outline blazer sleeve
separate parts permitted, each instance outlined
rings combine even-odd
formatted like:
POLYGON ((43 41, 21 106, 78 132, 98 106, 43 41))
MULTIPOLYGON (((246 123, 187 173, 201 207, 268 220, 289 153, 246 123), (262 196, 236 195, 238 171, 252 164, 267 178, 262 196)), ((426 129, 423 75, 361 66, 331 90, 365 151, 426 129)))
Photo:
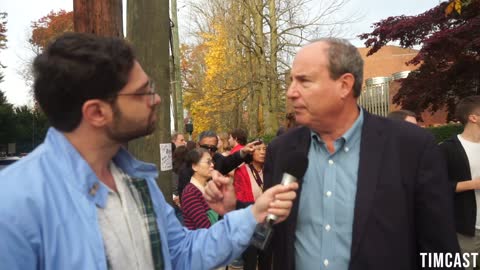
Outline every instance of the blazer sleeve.
MULTIPOLYGON (((419 168, 417 172, 417 178, 415 184, 415 218, 416 236, 418 247, 418 252, 444 252, 455 253, 460 252, 455 229, 453 207, 453 196, 451 187, 448 182, 445 160, 438 147, 431 136, 422 145, 424 145, 420 160, 419 168)), ((418 262, 420 262, 420 256, 418 253, 419 258, 418 262)))
MULTIPOLYGON (((274 180, 274 167, 275 169, 274 162, 275 153, 274 149, 277 147, 273 144, 272 144, 267 148, 267 152, 265 157, 265 161, 263 169, 264 175, 264 191, 271 187, 275 185, 274 180)), ((273 260, 273 254, 272 245, 279 245, 278 241, 278 237, 279 236, 275 237, 275 230, 274 235, 271 241, 272 241, 260 255, 261 259, 259 257, 258 266, 259 270, 272 270, 273 260)), ((277 235, 278 233, 278 227, 283 224, 277 224, 276 226, 277 235)))
POLYGON ((235 169, 244 162, 249 162, 247 161, 251 160, 251 155, 247 155, 245 158, 241 158, 240 151, 238 151, 234 153, 234 154, 226 156, 226 157, 216 152, 213 158, 215 162, 214 169, 225 175, 229 173, 231 171, 235 169))

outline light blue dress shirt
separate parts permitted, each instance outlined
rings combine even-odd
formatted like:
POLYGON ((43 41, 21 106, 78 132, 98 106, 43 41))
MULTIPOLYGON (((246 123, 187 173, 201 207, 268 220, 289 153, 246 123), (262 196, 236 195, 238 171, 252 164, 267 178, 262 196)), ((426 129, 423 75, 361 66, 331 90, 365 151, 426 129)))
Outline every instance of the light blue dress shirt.
MULTIPOLYGON (((97 215, 97 207, 105 207, 108 190, 99 180, 86 162, 63 134, 52 128, 48 132, 45 142, 26 157, 0 172, 0 269, 17 270, 49 270, 72 269, 107 270, 107 265, 103 241, 97 215), (92 192, 94 186, 96 191, 92 192)), ((135 159, 126 151, 121 149, 114 159, 115 164, 130 176, 147 179, 162 243, 162 250, 166 270, 175 269, 212 269, 225 264, 239 256, 247 246, 256 226, 250 207, 227 214, 222 221, 216 223, 209 230, 205 229, 190 231, 180 225, 176 217, 173 208, 166 202, 155 181, 158 174, 154 165, 141 162, 135 159)))
POLYGON ((355 198, 356 196, 361 134, 363 123, 363 110, 360 108, 360 114, 350 129, 342 136, 334 142, 335 152, 329 153, 325 144, 321 139, 319 135, 312 131, 311 134, 312 138, 308 154, 309 164, 303 180, 295 236, 295 269, 304 270, 324 269, 347 270, 349 265, 353 223, 355 198))

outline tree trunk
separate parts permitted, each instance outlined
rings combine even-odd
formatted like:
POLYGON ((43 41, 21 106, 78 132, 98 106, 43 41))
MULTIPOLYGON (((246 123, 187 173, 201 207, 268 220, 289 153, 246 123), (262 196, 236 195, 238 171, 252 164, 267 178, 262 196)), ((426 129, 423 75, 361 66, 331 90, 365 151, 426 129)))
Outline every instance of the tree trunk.
POLYGON ((156 83, 156 90, 162 99, 158 108, 158 119, 156 131, 151 135, 134 141, 129 144, 129 150, 137 157, 142 160, 156 164, 159 168, 159 176, 157 182, 165 197, 169 201, 171 201, 171 170, 161 171, 160 154, 160 149, 159 144, 170 144, 170 95, 169 60, 169 29, 170 25, 169 16, 169 0, 136 0, 127 2, 127 36, 134 46, 136 50, 136 55, 139 62, 145 71, 156 83))
POLYGON ((259 73, 259 81, 261 85, 261 98, 263 114, 263 122, 264 134, 274 134, 274 132, 271 114, 271 102, 269 98, 269 83, 267 73, 267 64, 265 50, 265 35, 263 29, 263 0, 255 0, 255 12, 251 15, 253 16, 256 45, 255 50, 259 61, 259 65, 258 69, 259 73))
MULTIPOLYGON (((247 77, 251 83, 248 85, 247 90, 249 94, 248 111, 248 126, 249 136, 252 138, 258 137, 259 129, 259 92, 256 88, 254 83, 256 80, 254 73, 257 66, 254 62, 255 58, 251 51, 247 50, 246 54, 248 66, 247 73, 247 77)), ((252 36, 249 29, 245 29, 246 40, 251 40, 252 36)))
POLYGON ((77 32, 92 33, 101 36, 105 36, 124 37, 123 31, 122 6, 122 0, 74 0, 73 4, 74 10, 74 31, 77 32))

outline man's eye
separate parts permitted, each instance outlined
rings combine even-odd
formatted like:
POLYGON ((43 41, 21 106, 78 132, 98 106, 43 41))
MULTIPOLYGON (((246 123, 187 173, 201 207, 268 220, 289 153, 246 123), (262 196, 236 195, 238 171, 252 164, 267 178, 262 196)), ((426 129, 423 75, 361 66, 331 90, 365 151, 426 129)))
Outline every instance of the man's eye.
POLYGON ((306 78, 300 78, 299 80, 301 83, 310 82, 310 80, 306 78))

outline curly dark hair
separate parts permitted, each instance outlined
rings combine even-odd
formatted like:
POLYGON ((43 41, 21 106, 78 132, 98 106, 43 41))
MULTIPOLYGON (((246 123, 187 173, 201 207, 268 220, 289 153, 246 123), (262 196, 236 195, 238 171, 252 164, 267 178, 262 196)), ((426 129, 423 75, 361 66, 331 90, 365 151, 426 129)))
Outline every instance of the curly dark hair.
POLYGON ((33 63, 34 79, 34 92, 36 100, 48 118, 51 125, 61 131, 68 132, 77 128, 82 118, 82 106, 87 100, 98 99, 113 102, 117 93, 127 84, 129 74, 133 67, 135 59, 132 47, 123 39, 111 37, 101 37, 85 33, 67 33, 60 36, 35 58, 33 63))

